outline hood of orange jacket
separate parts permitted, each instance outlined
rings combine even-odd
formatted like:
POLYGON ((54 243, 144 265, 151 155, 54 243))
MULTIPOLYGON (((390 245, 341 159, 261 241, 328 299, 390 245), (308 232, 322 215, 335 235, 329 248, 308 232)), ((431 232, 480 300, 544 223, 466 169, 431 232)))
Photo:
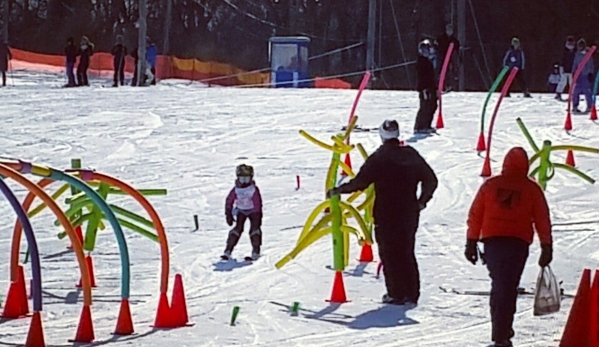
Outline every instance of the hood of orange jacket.
POLYGON ((516 176, 527 177, 529 169, 529 165, 528 156, 525 150, 521 147, 514 147, 507 153, 504 159, 502 174, 508 176, 516 176))

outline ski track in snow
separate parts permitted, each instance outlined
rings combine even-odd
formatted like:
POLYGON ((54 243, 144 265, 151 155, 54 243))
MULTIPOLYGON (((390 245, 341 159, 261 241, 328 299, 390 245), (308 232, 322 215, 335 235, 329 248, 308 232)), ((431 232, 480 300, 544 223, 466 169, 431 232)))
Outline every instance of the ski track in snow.
MULTIPOLYGON (((111 81, 94 78, 92 88, 59 89, 63 77, 51 72, 33 73, 18 69, 8 88, 0 90, 3 126, 0 138, 0 154, 66 169, 72 158, 81 158, 84 166, 114 175, 139 188, 168 188, 168 196, 150 198, 167 228, 171 254, 171 284, 174 273, 182 273, 192 327, 173 330, 152 330, 158 296, 159 248, 145 238, 125 230, 132 264, 131 307, 137 335, 116 338, 112 336, 120 301, 120 262, 114 236, 109 228, 99 233, 94 259, 97 282, 92 309, 97 345, 118 346, 282 346, 483 346, 490 340, 488 297, 445 294, 438 287, 488 291, 490 284, 485 267, 470 265, 463 257, 467 210, 481 182, 482 157, 475 152, 484 93, 451 93, 443 96, 445 128, 435 135, 409 143, 427 159, 439 177, 440 187, 422 215, 416 249, 421 272, 422 296, 418 307, 409 310, 378 304, 385 290, 383 279, 375 279, 377 263, 361 264, 354 260, 345 271, 345 285, 350 303, 332 306, 325 302, 330 294, 333 275, 330 237, 320 240, 279 271, 273 265, 293 248, 305 218, 323 198, 324 181, 331 154, 300 137, 297 131, 301 129, 326 142, 345 125, 356 91, 222 88, 211 88, 170 79, 153 88, 102 88, 111 81), (243 162, 253 165, 265 203, 263 257, 250 265, 242 260, 250 251, 247 230, 233 254, 239 261, 219 262, 227 233, 223 210, 224 198, 233 185, 235 166, 243 162), (290 317, 286 309, 275 303, 290 305, 297 300, 302 305, 299 317, 290 317), (241 306, 237 326, 228 326, 233 306, 241 306), (194 213, 199 217, 200 229, 192 233, 194 213), (301 190, 295 191, 295 175, 301 178, 301 190)), ((574 293, 583 267, 596 268, 599 261, 598 188, 559 170, 547 189, 554 225, 555 253, 552 267, 568 293, 574 293)), ((53 216, 46 211, 32 219, 41 255, 44 296, 43 322, 48 346, 72 346, 66 341, 74 337, 81 310, 82 293, 75 288, 79 275, 74 255, 66 250, 66 241, 57 239, 53 216)), ((551 95, 538 94, 527 100, 515 93, 512 99, 505 99, 496 122, 491 154, 494 174, 500 171, 503 156, 511 146, 519 145, 532 152, 514 120, 521 116, 538 145, 548 138, 555 144, 574 144, 599 147, 598 125, 587 120, 588 116, 573 116, 574 130, 570 135, 562 130, 566 104, 553 101, 551 95)), ((410 138, 418 103, 416 92, 365 91, 358 109, 359 126, 375 129, 386 117, 399 120, 404 141, 410 138)), ((565 299, 560 313, 541 318, 532 316, 532 297, 523 297, 518 300, 515 345, 535 347, 556 346, 573 300, 565 299)), ((8 289, 8 254, 15 215, 5 199, 0 199, 0 210, 5 219, 0 234, 0 252, 5 260, 0 269, 0 288, 8 289)), ((30 319, 0 321, 0 345, 20 345, 25 340, 30 319)), ((538 269, 539 241, 534 244, 520 286, 533 289, 538 269)), ((575 154, 579 170, 599 179, 599 155, 575 154)), ((377 131, 353 133, 352 143, 362 143, 370 154, 380 143, 377 131)), ((111 201, 139 212, 131 198, 111 197, 111 201)), ((9 181, 11 187, 21 199, 26 190, 9 181)), ((350 259, 358 257, 359 248, 352 242, 350 259)), ((497 96, 493 96, 487 114, 489 123, 497 96)), ((565 161, 565 152, 552 155, 556 163, 565 161)), ((355 169, 362 164, 361 156, 353 155, 355 169)))

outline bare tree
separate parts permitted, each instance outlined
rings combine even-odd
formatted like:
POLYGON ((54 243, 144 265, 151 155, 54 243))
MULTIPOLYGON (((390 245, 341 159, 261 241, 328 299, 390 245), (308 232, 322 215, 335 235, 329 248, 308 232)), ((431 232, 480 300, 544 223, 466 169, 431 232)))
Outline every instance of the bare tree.
POLYGON ((144 76, 146 76, 146 48, 147 26, 147 4, 146 0, 139 0, 139 9, 138 30, 139 30, 138 37, 138 63, 137 86, 142 86, 144 82, 144 76))

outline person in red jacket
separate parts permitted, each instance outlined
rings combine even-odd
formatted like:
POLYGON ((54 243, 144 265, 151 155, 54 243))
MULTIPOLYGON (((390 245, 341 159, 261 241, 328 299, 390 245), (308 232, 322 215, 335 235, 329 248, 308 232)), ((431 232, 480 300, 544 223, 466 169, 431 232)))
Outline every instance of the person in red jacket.
POLYGON ((468 261, 475 265, 479 255, 477 243, 481 241, 484 245, 484 252, 481 256, 486 263, 492 282, 490 306, 492 325, 492 339, 497 347, 512 347, 511 339, 514 334, 512 326, 516 310, 517 290, 529 252, 529 247, 533 240, 534 230, 536 230, 541 243, 542 252, 539 260, 540 267, 548 266, 552 260, 552 240, 549 208, 541 187, 528 176, 529 166, 527 153, 520 146, 510 149, 505 158, 501 175, 490 178, 481 186, 470 208, 467 224, 468 228, 465 255, 468 261))

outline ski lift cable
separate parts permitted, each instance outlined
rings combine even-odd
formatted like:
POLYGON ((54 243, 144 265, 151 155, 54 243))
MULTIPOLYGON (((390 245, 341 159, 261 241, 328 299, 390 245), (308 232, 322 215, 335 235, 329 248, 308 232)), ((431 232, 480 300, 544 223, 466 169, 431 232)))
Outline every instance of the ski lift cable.
MULTIPOLYGON (((394 19, 395 26, 397 34, 397 38, 398 38, 401 51, 404 62, 407 60, 403 43, 398 23, 394 6, 393 1, 394 0, 389 0, 391 5, 393 19, 394 19)), ((406 73, 410 87, 411 88, 413 88, 413 86, 411 78, 408 68, 406 64, 406 73)))
MULTIPOLYGON (((256 70, 248 71, 236 74, 224 76, 215 77, 206 79, 198 80, 198 82, 203 83, 209 82, 226 79, 236 77, 257 73, 268 72, 266 71, 271 71, 271 67, 266 67, 268 68, 264 68, 256 70)), ((364 44, 364 42, 359 42, 361 43, 354 44, 317 55, 308 58, 309 62, 310 61, 317 59, 330 55, 354 48, 360 46, 364 44)))
POLYGON ((486 53, 484 47, 481 34, 480 32, 478 23, 474 9, 474 7, 471 0, 468 0, 475 26, 477 34, 483 57, 483 61, 484 61, 487 72, 487 79, 491 80, 491 73, 486 53))

